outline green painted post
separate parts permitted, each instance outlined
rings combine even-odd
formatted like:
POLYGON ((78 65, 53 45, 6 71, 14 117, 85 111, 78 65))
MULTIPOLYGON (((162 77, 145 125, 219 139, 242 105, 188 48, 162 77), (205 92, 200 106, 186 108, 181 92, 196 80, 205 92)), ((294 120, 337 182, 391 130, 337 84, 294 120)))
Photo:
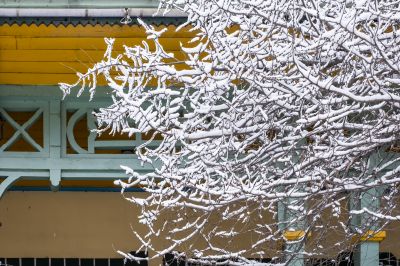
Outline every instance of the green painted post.
MULTIPOLYGON (((303 254, 305 250, 304 243, 304 239, 306 236, 303 237, 299 234, 295 240, 291 241, 286 243, 286 250, 291 258, 288 264, 290 266, 304 266, 304 256, 303 254), (289 254, 296 254, 294 256, 289 254)), ((295 219, 303 215, 299 215, 299 211, 286 210, 286 217, 288 221, 295 219)), ((296 232, 304 232, 305 225, 305 221, 301 220, 294 223, 293 227, 295 228, 296 232)), ((289 204, 297 206, 305 203, 297 199, 289 198, 288 200, 289 204)))
MULTIPOLYGON (((287 265, 290 266, 303 266, 305 265, 304 260, 304 255, 302 254, 297 254, 294 256, 288 255, 288 257, 289 261, 287 265)), ((299 242, 301 243, 287 244, 286 248, 286 252, 291 253, 300 253, 304 252, 304 244, 303 242, 299 242)))
MULTIPOLYGON (((54 158, 61 159, 61 122, 60 118, 61 104, 59 100, 51 100, 50 103, 49 135, 50 149, 50 158, 54 158)), ((51 189, 54 191, 58 191, 61 180, 61 170, 59 165, 51 165, 51 168, 49 169, 50 173, 49 172, 50 177, 51 189)), ((44 137, 46 138, 47 131, 44 131, 44 137)))
POLYGON ((298 212, 289 209, 285 206, 291 204, 298 205, 297 200, 289 198, 284 201, 278 202, 278 227, 282 232, 284 236, 285 240, 284 248, 285 256, 285 260, 288 266, 304 266, 304 255, 302 254, 304 251, 304 241, 303 237, 306 237, 303 230, 304 228, 304 221, 299 221, 293 222, 293 220, 299 217, 298 212))
MULTIPOLYGON (((354 223, 355 226, 360 225, 363 229, 368 228, 368 233, 372 233, 370 237, 366 236, 362 236, 360 244, 356 248, 354 259, 355 266, 379 266, 379 241, 374 235, 379 228, 374 219, 369 215, 364 213, 355 218, 354 223)), ((357 201, 353 203, 353 207, 360 209, 366 208, 373 211, 378 210, 380 205, 380 199, 381 193, 379 188, 372 188, 367 191, 360 193, 356 200, 357 201)), ((371 155, 368 161, 368 172, 372 173, 379 162, 379 153, 371 155)))
POLYGON ((356 252, 354 259, 355 266, 378 266, 379 264, 379 242, 365 241, 364 241, 357 247, 356 252))

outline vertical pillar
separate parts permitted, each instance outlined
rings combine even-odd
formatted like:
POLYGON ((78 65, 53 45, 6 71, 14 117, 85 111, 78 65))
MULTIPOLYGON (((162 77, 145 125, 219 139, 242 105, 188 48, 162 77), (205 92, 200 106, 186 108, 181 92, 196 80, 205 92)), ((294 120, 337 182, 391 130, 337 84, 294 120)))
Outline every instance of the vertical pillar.
MULTIPOLYGON (((379 226, 375 218, 366 213, 355 216, 352 222, 353 226, 359 226, 362 231, 366 231, 365 234, 360 237, 360 242, 355 251, 354 262, 356 266, 379 266, 379 242, 384 240, 386 233, 385 231, 379 231, 379 226)), ((365 208, 376 212, 380 206, 381 188, 376 188, 376 187, 360 193, 353 199, 352 208, 355 209, 361 209, 365 208)), ((378 164, 378 154, 373 154, 368 161, 368 172, 373 173, 374 169, 378 164)))
POLYGON ((301 217, 299 211, 289 209, 286 205, 293 205, 298 206, 301 202, 297 199, 288 198, 288 199, 282 202, 278 202, 278 212, 279 228, 283 233, 285 244, 284 242, 285 262, 290 266, 304 266, 304 255, 302 254, 304 251, 304 241, 305 236, 304 225, 304 220, 296 221, 297 217, 301 217))
MULTIPOLYGON (((303 214, 304 210, 301 208, 306 208, 304 199, 298 198, 293 198, 289 196, 278 202, 278 214, 279 230, 283 233, 284 245, 285 263, 289 266, 304 266, 305 264, 304 260, 305 242, 306 234, 305 230, 306 224, 305 218, 303 214)), ((302 160, 301 156, 294 152, 292 159, 295 162, 302 160)), ((281 162, 277 162, 277 166, 281 169, 285 169, 287 167, 286 163, 281 162)), ((301 184, 297 184, 292 190, 301 191, 304 189, 301 184)), ((301 144, 305 144, 308 142, 304 139, 301 144)), ((282 187, 278 190, 284 191, 286 189, 282 187)))
MULTIPOLYGON (((357 247, 355 257, 355 266, 379 266, 379 243, 385 239, 386 235, 386 231, 378 231, 379 227, 377 223, 374 218, 370 215, 363 213, 365 214, 360 215, 359 220, 363 229, 368 228, 365 234, 361 236, 360 240, 361 240, 360 244, 357 247)), ((368 208, 369 210, 376 211, 379 207, 380 203, 380 199, 381 193, 379 188, 373 188, 365 192, 361 193, 360 200, 359 208, 368 208)))
POLYGON ((304 245, 303 241, 301 241, 301 239, 304 235, 304 231, 297 231, 296 234, 296 239, 295 239, 289 241, 300 241, 300 242, 290 243, 291 242, 286 242, 285 250, 288 254, 286 257, 287 261, 289 261, 287 265, 290 266, 304 266, 304 255, 302 254, 297 254, 303 252, 304 252, 304 245), (296 255, 291 255, 291 254, 295 254, 296 255))
POLYGON ((375 242, 365 241, 358 246, 356 252, 354 259, 355 266, 378 266, 379 264, 379 243, 375 242))
MULTIPOLYGON (((49 154, 51 159, 61 159, 61 132, 60 107, 60 102, 61 101, 57 100, 50 101, 49 134, 49 147, 50 145, 49 154)), ((50 177, 51 189, 54 191, 58 191, 61 179, 61 170, 59 166, 53 163, 50 170, 50 177)))

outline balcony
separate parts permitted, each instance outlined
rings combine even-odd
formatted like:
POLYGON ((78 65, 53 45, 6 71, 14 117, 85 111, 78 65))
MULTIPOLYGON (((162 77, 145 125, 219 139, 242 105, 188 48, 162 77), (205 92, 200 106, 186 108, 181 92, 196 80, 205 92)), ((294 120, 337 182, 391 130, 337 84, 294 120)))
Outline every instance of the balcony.
MULTIPOLYGON (((4 178, 0 186, 0 196, 14 183, 20 179, 29 180, 50 180, 52 190, 59 190, 61 180, 111 180, 127 177, 119 165, 126 165, 141 171, 145 172, 154 170, 153 165, 143 164, 134 156, 133 151, 148 140, 145 134, 137 134, 131 138, 121 135, 112 136, 108 134, 98 135, 92 130, 96 128, 96 123, 92 113, 95 109, 108 106, 107 98, 103 96, 91 102, 86 98, 78 99, 72 96, 62 102, 60 92, 56 87, 17 87, 0 90, 0 114, 1 118, 0 153, 0 177, 4 178)), ((160 140, 153 140, 151 144, 157 145, 160 140)))

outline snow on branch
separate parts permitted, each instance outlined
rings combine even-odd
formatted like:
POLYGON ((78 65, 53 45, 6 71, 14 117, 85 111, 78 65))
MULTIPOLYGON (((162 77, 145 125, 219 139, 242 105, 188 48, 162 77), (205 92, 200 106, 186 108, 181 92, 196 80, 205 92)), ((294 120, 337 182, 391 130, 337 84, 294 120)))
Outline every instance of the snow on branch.
POLYGON ((386 1, 324 0, 299 1, 295 0, 229 1, 168 0, 161 2, 160 8, 177 8, 189 14, 186 24, 193 28, 193 39, 181 47, 186 59, 178 59, 161 45, 164 30, 159 31, 139 20, 148 37, 140 46, 126 47, 124 52, 113 56, 113 39, 106 39, 107 48, 103 59, 83 74, 79 72, 76 84, 59 84, 65 95, 70 94, 74 87, 81 86, 80 93, 87 88, 94 97, 99 76, 104 78, 112 93, 113 104, 98 111, 96 116, 100 132, 150 133, 162 141, 155 147, 148 142, 135 151, 139 159, 160 166, 154 172, 145 174, 125 166, 130 182, 120 182, 124 187, 140 186, 149 193, 145 198, 128 198, 142 209, 140 219, 148 228, 148 234, 138 233, 144 248, 156 251, 157 257, 179 249, 187 259, 210 263, 220 260, 240 265, 252 262, 248 258, 273 256, 286 263, 297 254, 320 256, 347 250, 353 237, 369 230, 380 230, 389 220, 399 220, 396 212, 400 166, 396 151, 400 135, 400 4, 386 1), (303 243, 310 236, 305 249, 285 250, 280 243, 303 243), (151 241, 164 233, 170 246, 159 249, 151 241), (328 230, 344 238, 340 243, 329 243, 328 230), (240 241, 240 235, 246 235, 246 241, 240 241), (303 232, 298 237, 292 232, 303 232), (357 211, 360 203, 366 205, 357 211))

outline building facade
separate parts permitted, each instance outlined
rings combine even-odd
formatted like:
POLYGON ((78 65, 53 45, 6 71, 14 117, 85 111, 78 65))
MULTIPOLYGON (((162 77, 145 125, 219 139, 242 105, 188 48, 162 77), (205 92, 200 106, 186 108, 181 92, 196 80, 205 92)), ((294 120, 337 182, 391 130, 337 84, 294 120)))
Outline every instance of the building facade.
MULTIPOLYGON (((97 127, 92 114, 93 110, 106 106, 110 101, 104 81, 99 80, 99 88, 94 101, 90 101, 87 94, 77 99, 73 93, 64 100, 58 86, 59 82, 73 82, 77 80, 76 71, 83 71, 102 58, 106 46, 104 37, 116 37, 116 51, 121 51, 123 44, 131 45, 140 44, 147 37, 144 31, 135 21, 136 17, 141 17, 148 23, 168 29, 162 40, 166 50, 175 52, 179 56, 180 44, 190 39, 192 35, 187 29, 176 33, 175 29, 184 19, 180 13, 174 13, 169 17, 152 17, 159 1, 146 0, 136 1, 76 1, 72 0, 56 1, 5 1, 0 2, 0 194, 0 262, 15 266, 42 265, 71 265, 94 266, 105 265, 116 266, 125 263, 117 250, 125 252, 138 252, 139 243, 132 232, 142 230, 137 217, 140 212, 120 195, 120 189, 113 184, 114 179, 127 178, 119 165, 128 165, 142 171, 152 171, 151 167, 141 165, 132 154, 132 150, 146 139, 146 135, 137 134, 132 138, 121 136, 97 135, 90 130, 97 127)), ((392 255, 400 259, 400 231, 394 222, 386 232, 363 243, 367 253, 361 265, 375 265, 381 255, 383 265, 390 265, 382 259, 392 255)), ((164 262, 160 259, 151 261, 149 265, 160 265, 164 262)), ((138 187, 127 193, 142 193, 138 187)), ((163 238, 156 244, 163 247, 163 238)), ((136 266, 135 261, 126 263, 136 266)), ((394 258, 391 263, 398 263, 394 258)))
MULTIPOLYGON (((104 37, 116 37, 116 50, 122 50, 122 44, 140 44, 147 34, 136 24, 136 17, 141 17, 150 24, 171 29, 165 39, 168 50, 179 50, 179 42, 189 37, 184 34, 175 33, 174 29, 183 19, 178 15, 165 18, 151 17, 158 5, 157 1, 138 1, 1 1, 0 6, 0 173, 1 180, 0 187, 0 262, 14 265, 122 265, 123 261, 117 250, 128 252, 135 251, 140 245, 132 233, 132 228, 140 228, 137 218, 138 211, 122 197, 112 180, 125 177, 119 165, 124 164, 140 167, 130 151, 142 141, 140 134, 133 138, 104 136, 100 138, 90 131, 95 125, 91 111, 106 105, 110 102, 103 87, 100 91, 94 102, 89 102, 87 96, 76 98, 76 93, 62 101, 62 94, 57 84, 76 80, 76 72, 85 70, 103 56, 106 47, 104 37)), ((130 193, 143 193, 134 189, 130 193)), ((152 262, 156 266, 161 260, 152 262)), ((143 171, 151 171, 144 166, 143 171)))

